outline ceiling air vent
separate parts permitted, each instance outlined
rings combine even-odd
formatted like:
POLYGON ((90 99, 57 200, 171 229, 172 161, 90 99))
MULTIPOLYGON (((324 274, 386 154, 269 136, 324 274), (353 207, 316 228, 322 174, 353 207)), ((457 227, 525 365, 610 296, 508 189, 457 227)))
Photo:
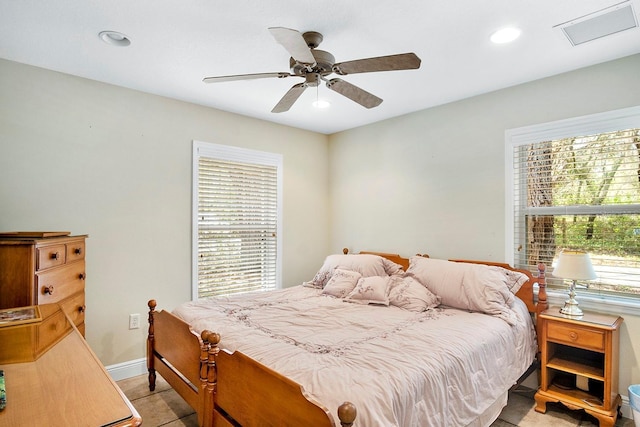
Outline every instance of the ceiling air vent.
POLYGON ((593 40, 633 28, 638 28, 638 23, 632 5, 629 0, 615 5, 555 26, 554 28, 560 28, 573 46, 579 45, 593 40))

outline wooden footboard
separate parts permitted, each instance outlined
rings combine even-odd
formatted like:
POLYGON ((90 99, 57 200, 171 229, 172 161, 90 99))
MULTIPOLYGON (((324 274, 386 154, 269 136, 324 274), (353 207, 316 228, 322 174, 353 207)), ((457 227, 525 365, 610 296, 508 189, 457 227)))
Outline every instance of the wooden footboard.
MULTIPOLYGON (((304 426, 327 427, 335 426, 328 410, 310 399, 299 384, 264 366, 238 351, 231 353, 221 349, 216 360, 218 369, 217 384, 217 394, 215 402, 215 417, 229 417, 243 426, 304 426), (261 409, 256 411, 256 407, 261 409)), ((355 406, 346 402, 339 409, 339 417, 343 427, 351 426, 356 416, 355 406)))
MULTIPOLYGON (((200 336, 191 331, 188 324, 166 311, 155 311, 156 301, 150 299, 149 304, 149 332, 147 342, 147 362, 150 391, 155 389, 156 371, 160 374, 197 413, 200 426, 230 427, 263 425, 286 426, 311 425, 321 427, 334 427, 335 423, 328 410, 309 398, 300 385, 239 352, 230 353, 217 347, 221 336, 205 330, 200 336)), ((342 427, 351 427, 356 417, 356 408, 352 403, 346 402, 338 408, 338 417, 342 427)))
POLYGON ((147 366, 149 374, 149 387, 152 392, 155 388, 156 373, 157 371, 184 399, 201 417, 203 403, 199 390, 203 382, 202 374, 206 382, 206 370, 208 343, 204 343, 201 338, 191 331, 187 323, 165 311, 155 312, 156 300, 150 300, 148 304, 149 308, 149 330, 147 342, 147 366), (202 355, 205 350, 204 361, 202 355), (203 363, 205 367, 203 372, 203 363))

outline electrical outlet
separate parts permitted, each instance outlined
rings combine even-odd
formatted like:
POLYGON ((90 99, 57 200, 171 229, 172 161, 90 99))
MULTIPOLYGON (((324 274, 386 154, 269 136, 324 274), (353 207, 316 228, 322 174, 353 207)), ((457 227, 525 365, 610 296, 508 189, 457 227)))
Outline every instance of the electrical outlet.
POLYGON ((140 314, 130 314, 129 317, 129 329, 136 329, 140 328, 140 314))

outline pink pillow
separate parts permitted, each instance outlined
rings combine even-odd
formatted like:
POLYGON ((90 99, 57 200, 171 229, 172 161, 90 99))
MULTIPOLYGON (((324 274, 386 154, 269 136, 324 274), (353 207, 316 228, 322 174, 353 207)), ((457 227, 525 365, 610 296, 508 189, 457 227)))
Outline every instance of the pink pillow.
POLYGON ((430 308, 434 308, 440 304, 440 297, 436 296, 417 280, 412 277, 408 276, 406 277, 392 277, 391 281, 389 298, 390 304, 410 311, 419 312, 425 311, 430 308))
POLYGON ((322 266, 311 281, 306 283, 307 286, 319 288, 324 288, 336 269, 339 268, 360 273, 363 277, 378 276, 384 276, 388 274, 385 269, 385 258, 371 254, 355 254, 351 255, 337 254, 327 256, 322 266))
POLYGON ((502 319, 512 325, 516 324, 518 317, 517 312, 512 308, 515 297, 507 285, 504 271, 508 270, 480 264, 456 262, 419 257, 411 257, 407 275, 416 279, 432 292, 440 297, 443 305, 466 310, 486 313, 502 319))
POLYGON ((372 276, 370 277, 363 277, 358 280, 358 282, 353 290, 345 299, 346 301, 364 304, 379 304, 387 306, 389 305, 389 298, 388 293, 390 281, 390 276, 372 276))
POLYGON ((324 294, 331 295, 335 297, 342 298, 346 297, 355 287, 358 281, 362 276, 360 273, 348 270, 337 268, 339 269, 334 270, 332 277, 329 279, 322 292, 324 294))

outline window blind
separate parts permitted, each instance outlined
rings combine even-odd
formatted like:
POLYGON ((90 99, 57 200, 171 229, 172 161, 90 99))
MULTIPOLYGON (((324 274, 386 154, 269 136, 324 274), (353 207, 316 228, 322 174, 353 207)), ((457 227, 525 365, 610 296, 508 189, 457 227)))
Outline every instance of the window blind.
MULTIPOLYGON (((598 279, 585 284, 583 291, 640 297, 640 127, 523 144, 513 148, 514 245, 513 249, 515 265, 535 271, 535 266, 540 262, 545 263, 552 274, 555 260, 563 249, 583 250, 589 253, 598 279)), ((550 276, 549 286, 564 286, 563 282, 550 276)))
POLYGON ((245 292, 270 290, 278 288, 278 255, 279 173, 277 164, 219 158, 199 155, 197 159, 198 176, 197 185, 197 298, 245 292))

